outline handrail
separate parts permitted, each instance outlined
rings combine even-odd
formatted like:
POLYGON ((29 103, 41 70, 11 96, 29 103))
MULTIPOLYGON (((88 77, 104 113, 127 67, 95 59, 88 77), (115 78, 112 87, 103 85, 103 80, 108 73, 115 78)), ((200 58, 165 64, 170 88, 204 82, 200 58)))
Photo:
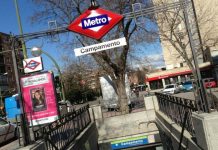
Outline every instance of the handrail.
POLYGON ((34 133, 35 140, 38 140, 43 138, 46 142, 47 148, 50 149, 64 150, 91 122, 91 120, 88 108, 89 108, 89 105, 87 105, 77 110, 60 117, 59 119, 37 130, 33 131, 34 133))
POLYGON ((197 110, 196 101, 182 98, 164 94, 160 93, 155 93, 155 96, 156 94, 159 105, 160 111, 162 112, 179 126, 183 127, 184 123, 183 125, 185 114, 186 111, 187 115, 187 121, 184 128, 192 135, 194 135, 194 129, 192 119, 192 112, 198 111, 197 110))

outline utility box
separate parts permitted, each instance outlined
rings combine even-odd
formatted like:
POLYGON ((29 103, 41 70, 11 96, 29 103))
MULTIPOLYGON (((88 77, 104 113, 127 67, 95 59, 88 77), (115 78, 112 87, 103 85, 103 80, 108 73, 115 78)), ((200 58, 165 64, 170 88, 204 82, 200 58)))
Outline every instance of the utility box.
POLYGON ((12 122, 16 122, 16 117, 19 117, 21 113, 20 104, 19 105, 19 100, 18 96, 14 96, 12 97, 7 97, 5 100, 5 106, 6 116, 7 120, 12 122))

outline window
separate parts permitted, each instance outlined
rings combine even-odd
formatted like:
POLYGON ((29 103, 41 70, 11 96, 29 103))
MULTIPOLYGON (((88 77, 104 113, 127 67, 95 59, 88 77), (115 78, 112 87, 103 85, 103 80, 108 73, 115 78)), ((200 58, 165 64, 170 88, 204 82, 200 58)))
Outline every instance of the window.
POLYGON ((176 86, 174 85, 169 85, 165 87, 165 89, 174 88, 176 86))
POLYGON ((7 72, 11 72, 11 70, 12 72, 11 67, 7 67, 7 72))
POLYGON ((165 83, 166 85, 171 84, 170 79, 171 78, 165 78, 164 81, 165 79, 165 83))
POLYGON ((2 85, 3 83, 3 85, 7 84, 7 76, 0 76, 0 85, 2 85))
POLYGON ((185 82, 186 80, 185 75, 181 75, 180 78, 181 78, 181 82, 185 82))
POLYGON ((4 58, 2 54, 0 54, 0 63, 4 63, 4 59, 2 58, 4 58))
POLYGON ((1 118, 0 119, 0 125, 5 125, 9 123, 1 118))
POLYGON ((173 82, 173 83, 177 83, 178 81, 178 77, 177 76, 172 78, 173 82))
POLYGON ((163 84, 161 78, 160 80, 152 81, 150 82, 150 86, 151 90, 159 89, 163 88, 163 84))
POLYGON ((5 58, 5 63, 10 63, 10 58, 8 57, 5 58))

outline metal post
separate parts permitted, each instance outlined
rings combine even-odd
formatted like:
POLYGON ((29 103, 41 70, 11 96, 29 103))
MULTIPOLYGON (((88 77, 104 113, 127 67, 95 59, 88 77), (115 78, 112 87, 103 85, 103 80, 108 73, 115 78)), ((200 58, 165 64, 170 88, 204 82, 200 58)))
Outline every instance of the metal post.
MULTIPOLYGON (((20 34, 21 35, 23 35, 23 31, 21 21, 19 10, 19 9, 18 5, 17 0, 14 0, 15 8, 16 8, 16 12, 18 23, 20 34)), ((21 41, 22 41, 22 47, 24 58, 25 60, 27 57, 27 52, 26 48, 23 37, 21 41)))
POLYGON ((187 8, 188 3, 187 0, 185 0, 184 13, 185 21, 185 25, 187 30, 190 43, 191 50, 192 52, 194 65, 196 73, 197 79, 197 90, 199 94, 200 98, 200 100, 197 100, 197 104, 199 101, 201 104, 201 110, 199 110, 197 111, 210 112, 207 99, 206 93, 201 77, 199 66, 197 61, 196 50, 194 40, 192 36, 190 24, 189 26, 189 19, 188 15, 187 8))
POLYGON ((41 49, 42 53, 43 53, 51 59, 58 71, 60 78, 61 87, 62 99, 65 101, 66 100, 64 86, 62 74, 60 70, 60 67, 59 66, 53 57, 52 57, 46 52, 42 50, 41 49))
POLYGON ((188 116, 189 111, 188 108, 185 108, 185 114, 183 120, 182 129, 180 137, 179 147, 178 150, 181 150, 182 148, 182 142, 183 138, 184 134, 183 136, 186 125, 186 123, 188 116))
POLYGON ((18 71, 16 58, 15 49, 15 44, 16 40, 13 36, 12 39, 12 58, 14 70, 15 77, 16 81, 17 91, 19 98, 20 107, 22 116, 21 117, 21 123, 22 121, 21 129, 23 137, 24 146, 28 145, 29 143, 30 145, 30 136, 28 131, 26 117, 24 113, 24 107, 22 99, 21 89, 19 80, 19 76, 18 71))
POLYGON ((0 101, 0 107, 2 107, 2 95, 1 86, 0 88, 0 98, 1 96, 0 101))
POLYGON ((192 7, 193 9, 194 19, 196 23, 197 33, 199 37, 199 40, 202 53, 203 57, 203 62, 207 61, 206 60, 203 48, 203 44, 200 31, 199 28, 198 21, 196 13, 194 1, 192 0, 191 1, 192 7))
POLYGON ((91 0, 90 8, 88 9, 95 9, 99 7, 99 6, 96 1, 97 0, 91 0))
POLYGON ((91 0, 91 6, 95 7, 96 5, 97 7, 97 4, 95 0, 91 0))

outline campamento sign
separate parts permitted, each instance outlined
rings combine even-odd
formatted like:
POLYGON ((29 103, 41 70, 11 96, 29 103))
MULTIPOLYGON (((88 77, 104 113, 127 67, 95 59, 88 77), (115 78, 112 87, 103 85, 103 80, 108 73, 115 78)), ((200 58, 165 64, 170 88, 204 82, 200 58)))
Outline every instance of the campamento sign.
POLYGON ((144 145, 149 143, 148 138, 148 136, 141 136, 139 137, 133 137, 121 140, 119 140, 111 142, 111 147, 113 150, 126 148, 138 146, 144 145))
POLYGON ((98 44, 96 44, 80 48, 78 48, 74 49, 75 55, 75 56, 79 56, 88 54, 97 52, 110 49, 123 46, 127 45, 126 39, 124 38, 120 38, 115 40, 105 42, 98 44))

